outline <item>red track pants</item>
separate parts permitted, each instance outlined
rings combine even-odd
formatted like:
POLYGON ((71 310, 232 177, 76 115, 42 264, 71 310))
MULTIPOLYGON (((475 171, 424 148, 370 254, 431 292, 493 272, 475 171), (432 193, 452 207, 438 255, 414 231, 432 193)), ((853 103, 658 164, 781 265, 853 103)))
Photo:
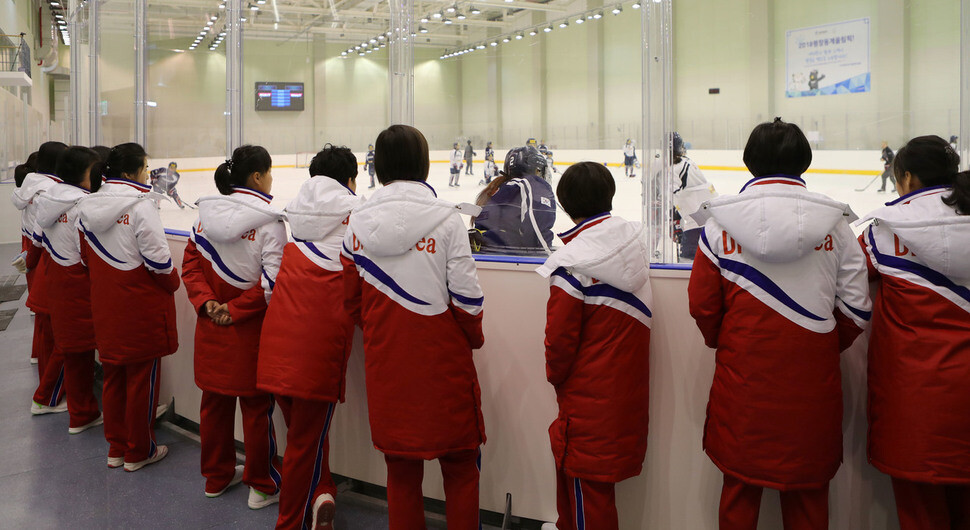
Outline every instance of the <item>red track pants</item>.
POLYGON ((63 353, 55 349, 45 367, 45 372, 41 382, 42 387, 50 386, 55 394, 60 391, 58 387, 62 385, 67 398, 68 410, 70 418, 69 427, 79 427, 85 425, 97 419, 100 414, 99 405, 93 391, 94 385, 94 361, 95 355, 93 350, 82 352, 63 353))
POLYGON ((615 504, 615 483, 599 482, 569 476, 561 469, 557 469, 557 502, 558 520, 556 525, 559 530, 583 530, 590 529, 615 530, 619 529, 618 516, 615 504))
MULTIPOLYGON (((200 430, 201 446, 201 470, 206 479, 205 492, 217 492, 225 488, 232 480, 236 463, 234 432, 236 397, 203 390, 201 406, 200 430)), ((263 394, 258 396, 238 397, 243 419, 244 443, 246 456, 243 483, 268 495, 273 495, 279 492, 281 477, 277 460, 277 447, 272 417, 275 407, 272 395, 263 394)))
POLYGON ((287 444, 283 462, 283 482, 280 495, 279 512, 276 529, 297 529, 308 528, 312 521, 311 509, 316 498, 326 493, 336 497, 336 486, 331 475, 329 465, 329 429, 337 403, 276 396, 288 422, 287 444))
MULTIPOLYGON (((719 514, 719 529, 724 530, 757 530, 758 521, 763 488, 745 483, 729 475, 725 475, 721 494, 719 514)), ((817 489, 779 491, 780 495, 783 523, 785 530, 815 530, 828 528, 828 485, 817 489)))
POLYGON ((892 483, 901 530, 970 529, 970 485, 936 485, 893 478, 892 483))
POLYGON ((64 396, 63 371, 63 358, 53 358, 54 341, 50 315, 37 312, 34 317, 34 329, 32 345, 32 357, 38 358, 38 375, 39 383, 32 400, 44 406, 56 406, 64 396), (56 363, 49 377, 45 378, 47 367, 50 362, 56 363))
MULTIPOLYGON (((448 528, 454 530, 476 530, 480 528, 479 500, 480 449, 454 452, 438 458, 442 471, 446 502, 446 516, 448 528)), ((424 465, 424 460, 384 454, 387 468, 387 482, 389 525, 389 530, 418 530, 426 528, 422 488, 424 465)))
POLYGON ((102 398, 105 437, 109 444, 109 457, 124 457, 127 463, 137 463, 154 456, 156 447, 154 432, 155 413, 158 402, 158 392, 160 376, 160 358, 128 364, 115 364, 103 363, 104 375, 104 384, 102 398))

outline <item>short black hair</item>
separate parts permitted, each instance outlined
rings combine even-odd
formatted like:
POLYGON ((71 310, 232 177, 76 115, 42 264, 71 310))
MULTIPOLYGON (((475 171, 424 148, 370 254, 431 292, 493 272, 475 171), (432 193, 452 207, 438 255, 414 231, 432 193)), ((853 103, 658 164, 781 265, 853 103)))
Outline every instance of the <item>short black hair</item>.
POLYGON ((556 191, 559 203, 570 217, 574 219, 586 218, 612 210, 612 200, 615 194, 616 186, 612 175, 608 169, 601 164, 593 162, 580 162, 567 168, 560 179, 556 191))
MULTIPOLYGON (((58 177, 65 182, 71 184, 79 186, 83 183, 85 175, 90 169, 99 164, 101 160, 99 155, 93 150, 87 147, 79 146, 71 146, 63 151, 59 157, 56 167, 58 177)), ((93 190, 97 189, 94 185, 95 179, 100 185, 101 177, 92 175, 89 182, 93 190)))
POLYGON ((326 176, 346 186, 351 180, 355 180, 358 172, 357 158, 350 149, 344 146, 334 146, 328 143, 313 158, 309 166, 309 177, 326 176))
POLYGON ((379 182, 383 185, 396 180, 418 181, 423 182, 427 180, 430 166, 428 143, 424 135, 417 129, 410 126, 397 124, 389 127, 380 133, 376 141, 374 160, 374 166, 379 182))
POLYGON ((48 174, 56 174, 56 169, 59 157, 62 153, 68 149, 67 145, 61 142, 51 141, 42 144, 38 149, 38 156, 36 168, 36 172, 48 174))
POLYGON ((771 175, 781 175, 800 176, 810 167, 812 159, 811 146, 800 128, 796 124, 784 122, 780 117, 776 117, 773 122, 766 122, 756 126, 749 137, 743 153, 743 160, 750 173, 756 177, 771 175))
POLYGON ((970 215, 970 172, 959 173, 960 157, 950 144, 939 136, 929 135, 913 138, 898 151, 893 161, 892 169, 897 182, 908 172, 919 180, 924 187, 937 186, 952 186, 953 190, 951 194, 943 198, 943 203, 955 208, 960 215, 970 215))

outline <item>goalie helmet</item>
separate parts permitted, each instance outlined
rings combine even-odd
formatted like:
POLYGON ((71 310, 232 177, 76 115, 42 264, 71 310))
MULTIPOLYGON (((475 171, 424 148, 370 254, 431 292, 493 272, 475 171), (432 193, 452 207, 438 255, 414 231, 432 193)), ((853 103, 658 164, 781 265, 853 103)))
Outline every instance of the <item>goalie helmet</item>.
POLYGON ((681 136, 675 131, 672 135, 672 151, 675 156, 684 156, 686 153, 685 145, 681 136))
POLYGON ((503 170, 503 174, 511 178, 515 178, 525 175, 533 175, 540 174, 545 170, 547 162, 546 159, 535 147, 527 145, 522 147, 511 149, 506 156, 503 170))

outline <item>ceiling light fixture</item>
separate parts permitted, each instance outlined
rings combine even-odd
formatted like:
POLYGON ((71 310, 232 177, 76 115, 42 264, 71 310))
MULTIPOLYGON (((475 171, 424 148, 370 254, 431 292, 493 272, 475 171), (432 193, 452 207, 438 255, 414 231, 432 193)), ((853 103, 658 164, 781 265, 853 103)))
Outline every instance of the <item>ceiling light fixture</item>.
POLYGON ((542 30, 546 33, 552 32, 553 31, 553 27, 551 25, 546 27, 542 30))
POLYGON ((474 15, 478 15, 481 14, 481 10, 479 8, 472 6, 470 9, 470 13, 474 15))
POLYGON ((565 20, 561 22, 560 21, 559 26, 560 28, 564 28, 568 27, 569 24, 567 20, 565 20))
POLYGON ((632 5, 631 7, 634 9, 639 9, 641 8, 641 4, 640 1, 635 1, 632 5))
POLYGON ((455 5, 445 8, 448 13, 455 13, 457 10, 457 6, 455 5))
POLYGON ((585 18, 581 16, 582 17, 577 18, 576 23, 577 24, 582 24, 585 22, 585 18))
POLYGON ((524 34, 520 32, 521 33, 516 34, 515 37, 516 40, 521 40, 524 38, 524 34))
POLYGON ((464 20, 467 18, 465 14, 460 12, 458 12, 456 16, 457 19, 460 20, 464 20))
POLYGON ((617 15, 621 13, 622 11, 622 6, 620 5, 615 5, 612 10, 612 14, 617 15))
POLYGON ((419 33, 425 34, 428 33, 428 29, 422 26, 419 26, 419 30, 418 28, 419 33))

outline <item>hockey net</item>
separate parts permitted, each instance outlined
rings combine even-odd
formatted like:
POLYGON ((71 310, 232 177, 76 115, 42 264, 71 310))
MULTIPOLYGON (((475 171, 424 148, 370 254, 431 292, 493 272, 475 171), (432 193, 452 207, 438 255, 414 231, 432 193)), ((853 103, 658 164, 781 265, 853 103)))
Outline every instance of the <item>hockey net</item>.
POLYGON ((305 152, 300 152, 296 154, 295 163, 295 168, 308 168, 310 164, 315 153, 305 152))

